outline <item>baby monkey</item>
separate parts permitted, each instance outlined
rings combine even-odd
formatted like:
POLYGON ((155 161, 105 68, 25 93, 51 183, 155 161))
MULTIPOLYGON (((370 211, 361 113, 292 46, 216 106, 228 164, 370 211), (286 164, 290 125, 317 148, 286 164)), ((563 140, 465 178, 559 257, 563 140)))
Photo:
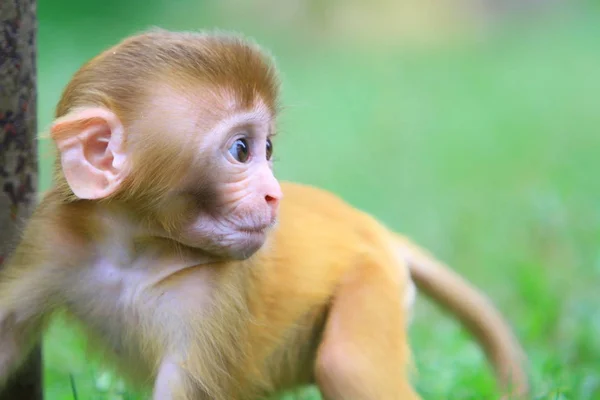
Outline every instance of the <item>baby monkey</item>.
POLYGON ((527 378, 521 366, 522 352, 506 323, 486 298, 464 280, 403 237, 389 231, 381 223, 330 194, 308 186, 278 182, 272 172, 273 137, 276 132, 278 81, 271 59, 255 44, 235 35, 184 33, 155 30, 130 37, 89 61, 74 76, 62 94, 50 132, 58 151, 53 188, 45 195, 24 230, 23 238, 0 275, 0 381, 6 382, 38 340, 54 311, 62 310, 75 319, 110 356, 119 372, 132 383, 151 391, 155 400, 254 399, 299 385, 315 383, 327 400, 384 400, 420 398, 409 382, 411 358, 407 335, 408 316, 414 293, 412 282, 458 316, 482 344, 507 394, 527 394, 527 378))

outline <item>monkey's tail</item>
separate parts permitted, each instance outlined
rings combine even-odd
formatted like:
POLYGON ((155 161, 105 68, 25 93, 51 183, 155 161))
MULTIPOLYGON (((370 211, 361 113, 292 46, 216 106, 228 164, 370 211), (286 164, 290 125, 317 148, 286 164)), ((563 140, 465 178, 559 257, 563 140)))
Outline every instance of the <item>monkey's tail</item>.
POLYGON ((526 398, 529 394, 528 377, 523 367, 526 360, 525 354, 510 328, 499 312, 489 300, 455 272, 406 238, 400 235, 396 235, 397 242, 400 246, 403 256, 408 264, 411 276, 417 287, 456 316, 478 340, 484 349, 486 355, 493 366, 502 391, 512 398, 526 398))

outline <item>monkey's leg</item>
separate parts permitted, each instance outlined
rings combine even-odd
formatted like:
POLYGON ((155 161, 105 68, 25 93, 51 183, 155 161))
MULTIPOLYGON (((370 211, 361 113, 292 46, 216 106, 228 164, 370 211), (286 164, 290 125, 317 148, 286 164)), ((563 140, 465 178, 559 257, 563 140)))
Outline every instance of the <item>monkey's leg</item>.
POLYGON ((398 262, 374 256, 365 260, 346 276, 335 294, 315 366, 317 383, 325 399, 330 400, 382 400, 419 399, 408 379, 408 369, 410 358, 405 321, 406 317, 396 278, 391 276, 389 270, 382 266, 382 262, 398 262))

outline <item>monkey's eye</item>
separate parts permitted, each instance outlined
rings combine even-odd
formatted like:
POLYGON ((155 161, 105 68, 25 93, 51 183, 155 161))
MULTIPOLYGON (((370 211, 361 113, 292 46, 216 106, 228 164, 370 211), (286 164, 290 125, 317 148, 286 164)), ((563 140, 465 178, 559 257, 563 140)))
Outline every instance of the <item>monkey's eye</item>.
POLYGON ((249 159, 249 148, 247 140, 243 138, 240 138, 235 141, 229 149, 229 153, 238 161, 244 163, 249 159))
POLYGON ((273 146, 271 140, 269 139, 267 139, 266 150, 266 159, 269 160, 271 159, 272 154, 273 150, 273 146))

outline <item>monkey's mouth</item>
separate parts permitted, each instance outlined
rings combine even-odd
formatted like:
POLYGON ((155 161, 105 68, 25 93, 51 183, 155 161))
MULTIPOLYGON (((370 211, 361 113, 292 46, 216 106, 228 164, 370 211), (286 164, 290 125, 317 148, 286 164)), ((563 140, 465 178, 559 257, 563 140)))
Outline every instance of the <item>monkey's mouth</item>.
POLYGON ((277 221, 275 217, 271 222, 264 224, 251 225, 238 227, 238 231, 249 234, 264 234, 269 230, 274 227, 277 221))
POLYGON ((264 233, 272 226, 272 224, 268 224, 266 225, 259 225, 255 226, 239 227, 238 229, 240 232, 247 233, 251 234, 264 233))

